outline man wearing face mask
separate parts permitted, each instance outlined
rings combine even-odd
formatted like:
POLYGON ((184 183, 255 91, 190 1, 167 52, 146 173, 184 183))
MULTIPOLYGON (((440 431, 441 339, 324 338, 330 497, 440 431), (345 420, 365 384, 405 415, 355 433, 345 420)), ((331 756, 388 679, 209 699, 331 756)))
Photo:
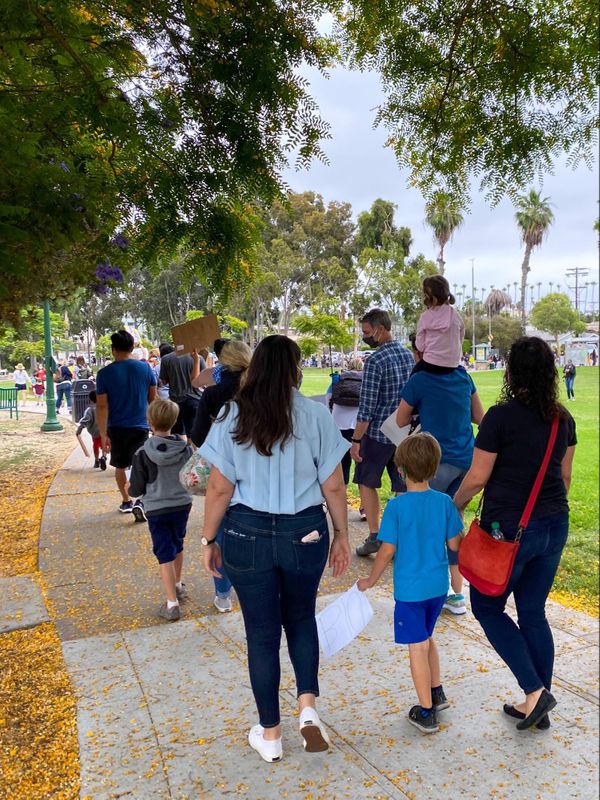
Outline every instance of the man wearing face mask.
POLYGON ((397 408, 400 402, 401 393, 414 365, 413 357, 409 351, 394 340, 391 331, 391 319, 387 312, 377 308, 369 311, 361 320, 364 343, 377 349, 365 363, 356 425, 352 439, 351 456, 356 463, 354 482, 358 484, 363 508, 369 525, 369 536, 356 550, 357 555, 366 556, 377 553, 380 543, 377 539, 380 517, 380 505, 377 490, 381 485, 381 479, 384 469, 388 471, 393 492, 399 493, 406 488, 394 464, 395 445, 379 430, 382 424, 397 408))

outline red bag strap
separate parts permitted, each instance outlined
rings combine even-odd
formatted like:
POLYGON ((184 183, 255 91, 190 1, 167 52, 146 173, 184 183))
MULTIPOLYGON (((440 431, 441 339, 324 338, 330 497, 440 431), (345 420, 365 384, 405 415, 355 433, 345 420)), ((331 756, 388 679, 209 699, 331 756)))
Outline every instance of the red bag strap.
POLYGON ((516 540, 520 539, 521 534, 528 524, 542 484, 545 477, 556 439, 559 425, 559 418, 558 414, 553 420, 547 445, 543 460, 538 473, 519 523, 516 540))

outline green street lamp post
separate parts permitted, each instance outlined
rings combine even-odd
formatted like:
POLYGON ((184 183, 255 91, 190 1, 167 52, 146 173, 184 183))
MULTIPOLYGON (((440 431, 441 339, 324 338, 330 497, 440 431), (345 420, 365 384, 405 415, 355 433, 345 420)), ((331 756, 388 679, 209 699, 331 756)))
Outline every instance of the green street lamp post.
POLYGON ((45 354, 44 360, 46 375, 46 419, 41 427, 41 432, 58 432, 63 431, 63 427, 59 421, 56 414, 56 404, 53 377, 55 369, 55 364, 52 352, 52 348, 49 300, 44 300, 44 332, 45 354))

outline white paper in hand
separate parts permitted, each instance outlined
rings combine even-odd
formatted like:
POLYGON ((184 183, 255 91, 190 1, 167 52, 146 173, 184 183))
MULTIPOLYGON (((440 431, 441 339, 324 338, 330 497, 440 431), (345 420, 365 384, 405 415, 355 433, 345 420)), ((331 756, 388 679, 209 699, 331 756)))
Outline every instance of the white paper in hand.
POLYGON ((396 410, 382 423, 380 430, 393 444, 397 446, 409 435, 420 430, 420 426, 413 428, 412 422, 403 427, 399 427, 396 422, 396 410))
POLYGON ((365 593, 359 591, 355 583, 349 590, 339 597, 319 613, 316 617, 319 641, 325 658, 331 657, 360 634, 373 616, 373 611, 365 593))

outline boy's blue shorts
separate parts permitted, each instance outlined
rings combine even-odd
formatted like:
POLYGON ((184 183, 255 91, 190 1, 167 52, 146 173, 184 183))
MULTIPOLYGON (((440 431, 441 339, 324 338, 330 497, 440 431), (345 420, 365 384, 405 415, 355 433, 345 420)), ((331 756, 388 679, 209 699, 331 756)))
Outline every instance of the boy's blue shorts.
POLYGON ((187 524, 191 506, 187 506, 156 514, 148 515, 148 524, 153 544, 153 552, 160 564, 172 562, 183 549, 183 544, 186 533, 187 524))
POLYGON ((401 644, 412 644, 425 641, 432 636, 436 623, 447 597, 446 593, 442 596, 413 602, 395 600, 394 623, 395 642, 401 644))

